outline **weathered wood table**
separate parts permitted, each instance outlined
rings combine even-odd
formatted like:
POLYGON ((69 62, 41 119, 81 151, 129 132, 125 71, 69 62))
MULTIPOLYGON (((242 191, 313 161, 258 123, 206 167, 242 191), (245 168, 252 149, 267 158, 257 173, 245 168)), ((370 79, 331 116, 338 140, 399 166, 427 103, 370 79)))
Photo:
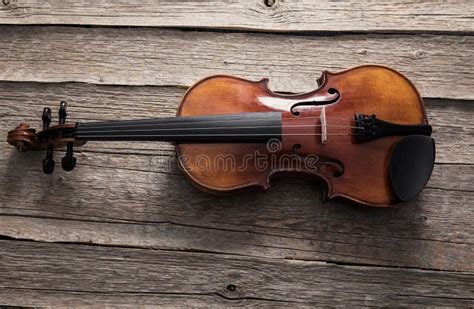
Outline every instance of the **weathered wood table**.
POLYGON ((68 101, 70 121, 172 116, 187 86, 205 76, 221 72, 253 79, 270 77, 272 89, 283 91, 308 91, 314 89, 321 70, 339 70, 366 63, 377 63, 394 67, 411 79, 423 95, 437 144, 436 166, 429 184, 416 201, 389 209, 372 209, 340 201, 321 202, 321 189, 316 183, 296 179, 276 179, 270 193, 253 192, 227 197, 215 197, 196 190, 178 170, 173 147, 164 143, 88 143, 78 155, 78 168, 69 174, 58 168, 52 176, 41 174, 42 154, 20 154, 4 142, 0 142, 0 305, 48 306, 97 305, 239 306, 430 305, 474 306, 474 136, 474 6, 471 0, 443 1, 345 1, 282 1, 278 0, 185 2, 143 0, 139 2, 76 0, 59 1, 1 0, 0 9, 0 137, 4 140, 8 131, 24 120, 39 128, 42 108, 50 105, 55 111, 61 99, 68 101))

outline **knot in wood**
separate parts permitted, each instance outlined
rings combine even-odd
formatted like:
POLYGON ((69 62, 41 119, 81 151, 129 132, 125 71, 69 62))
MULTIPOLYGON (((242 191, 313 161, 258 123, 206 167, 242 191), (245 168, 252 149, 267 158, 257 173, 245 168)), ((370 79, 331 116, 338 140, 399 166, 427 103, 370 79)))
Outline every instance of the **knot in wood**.
POLYGON ((274 6, 276 2, 276 0, 264 0, 264 2, 265 6, 270 7, 274 6))

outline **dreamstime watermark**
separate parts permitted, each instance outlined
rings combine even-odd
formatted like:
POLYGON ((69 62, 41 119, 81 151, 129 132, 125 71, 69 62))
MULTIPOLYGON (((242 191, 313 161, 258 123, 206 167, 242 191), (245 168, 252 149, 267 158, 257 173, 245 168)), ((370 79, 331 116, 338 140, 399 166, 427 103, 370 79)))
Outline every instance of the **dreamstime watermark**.
MULTIPOLYGON (((210 154, 203 153, 196 156, 192 156, 185 154, 180 154, 180 168, 190 171, 195 170, 201 172, 235 172, 256 171, 261 172, 271 170, 278 170, 280 169, 297 171, 304 170, 316 172, 320 163, 319 157, 313 154, 302 156, 296 154, 292 152, 282 152, 282 144, 280 140, 276 139, 270 139, 266 144, 264 149, 258 148, 248 153, 223 153, 208 155, 210 154)), ((176 158, 172 157, 168 155, 162 155, 154 156, 150 161, 150 166, 160 169, 171 170, 176 166, 176 158)))

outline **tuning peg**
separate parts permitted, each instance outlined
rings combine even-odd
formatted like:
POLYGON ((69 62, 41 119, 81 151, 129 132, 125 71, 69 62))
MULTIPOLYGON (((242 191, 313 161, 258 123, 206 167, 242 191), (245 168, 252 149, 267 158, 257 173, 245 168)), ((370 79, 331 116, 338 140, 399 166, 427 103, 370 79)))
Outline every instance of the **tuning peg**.
MULTIPOLYGON (((54 170, 55 163, 53 159, 53 145, 48 145, 47 150, 46 157, 43 161, 43 172, 46 174, 51 174, 54 170)), ((42 118, 43 126, 43 130, 46 130, 50 125, 52 119, 51 114, 51 109, 47 107, 46 106, 43 110, 42 118)))
POLYGON ((45 107, 43 111, 42 119, 43 123, 43 130, 47 129, 50 125, 51 121, 51 109, 47 107, 45 107))
POLYGON ((54 170, 55 162, 53 159, 53 147, 52 145, 48 145, 47 150, 46 157, 47 158, 43 159, 43 172, 46 174, 51 174, 54 170))
POLYGON ((64 125, 66 120, 67 114, 66 109, 66 105, 67 105, 66 101, 61 101, 59 110, 58 114, 59 116, 59 123, 60 125, 64 125))
POLYGON ((67 148, 65 156, 62 158, 62 162, 61 160, 63 170, 68 171, 69 171, 73 170, 76 164, 76 159, 73 155, 73 147, 74 143, 73 142, 69 142, 67 145, 67 148))

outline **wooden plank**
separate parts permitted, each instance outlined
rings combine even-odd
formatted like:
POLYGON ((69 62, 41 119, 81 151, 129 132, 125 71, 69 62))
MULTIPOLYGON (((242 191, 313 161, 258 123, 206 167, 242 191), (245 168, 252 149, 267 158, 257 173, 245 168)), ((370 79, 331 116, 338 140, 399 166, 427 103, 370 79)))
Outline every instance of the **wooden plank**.
MULTIPOLYGON (((146 191, 142 186, 132 189, 130 184, 123 180, 122 173, 117 173, 118 183, 81 195, 80 200, 68 196, 61 198, 52 193, 52 202, 40 202, 37 194, 27 192, 32 196, 23 199, 13 194, 2 195, 2 202, 0 234, 14 238, 53 242, 68 242, 159 249, 196 251, 280 259, 327 261, 355 264, 364 264, 464 271, 474 271, 471 229, 468 218, 473 214, 469 209, 474 197, 472 193, 456 193, 430 189, 426 189, 420 202, 399 214, 394 210, 384 214, 351 210, 342 203, 330 203, 324 206, 319 202, 319 190, 296 181, 286 184, 278 183, 275 189, 283 192, 270 193, 263 197, 253 193, 246 199, 242 197, 211 199, 191 190, 184 184, 174 181, 161 184, 149 199, 134 198, 146 191), (187 200, 197 198, 198 202, 185 206, 185 198, 165 196, 165 191, 176 185, 182 186, 173 193, 186 194, 187 200), (295 203, 294 194, 311 195, 312 201, 305 199, 302 206, 288 207, 289 202, 295 203), (101 210, 98 202, 86 203, 88 198, 103 198, 101 210), (114 192, 119 185, 127 186, 128 192, 114 192), (121 196, 127 194, 134 196, 133 200, 124 200, 121 196), (253 203, 261 203, 258 210, 249 206, 253 203), (116 199, 118 206, 110 205, 110 199, 116 199), (226 214, 219 207, 232 208, 226 214), (357 218, 355 223, 349 223, 351 215, 357 218), (448 204, 434 208, 435 202, 448 204), (455 213, 450 218, 446 217, 449 212, 455 213), (159 199, 160 205, 151 205, 159 199), (69 206, 62 204, 71 199, 69 206), (282 200, 279 204, 275 204, 278 198, 282 200), (255 216, 254 220, 244 219, 255 216)), ((78 189, 90 189, 79 182, 78 189)), ((138 177, 128 174, 132 181, 137 181, 138 177)), ((70 190, 63 190, 63 194, 71 195, 70 190)), ((71 186, 71 182, 63 181, 66 186, 71 186)), ((60 184, 50 185, 57 190, 60 184)))
POLYGON ((190 27, 269 31, 317 31, 406 32, 467 32, 474 31, 472 20, 474 13, 472 2, 468 0, 445 1, 439 0, 408 1, 396 0, 374 2, 353 0, 345 1, 277 1, 226 1, 222 0, 209 2, 201 1, 164 1, 142 0, 139 5, 116 1, 71 0, 61 1, 6 0, 2 3, 10 3, 0 7, 0 24, 54 24, 136 26, 181 27, 190 27))
MULTIPOLYGON (((6 135, 7 130, 13 129, 21 122, 26 121, 37 128, 41 127, 41 114, 43 107, 48 106, 52 108, 56 118, 56 110, 61 100, 69 101, 69 116, 71 121, 90 121, 163 117, 173 116, 186 88, 170 87, 143 87, 101 86, 70 83, 63 84, 10 83, 0 82, 0 118, 4 124, 0 130, 0 137, 6 135)), ((437 150, 436 163, 474 164, 474 159, 472 155, 474 127, 471 120, 474 113, 474 102, 446 100, 426 100, 428 116, 434 128, 434 136, 437 142, 437 150)), ((174 155, 174 148, 167 144, 159 143, 159 150, 154 143, 134 143, 134 149, 130 149, 129 143, 100 143, 100 151, 113 153, 120 152, 134 153, 140 155, 165 155, 169 158, 174 155)), ((81 149, 85 152, 97 149, 98 143, 90 143, 81 149)))
MULTIPOLYGON (((266 194, 251 192, 241 195, 217 198, 201 192, 191 186, 182 175, 148 172, 137 172, 112 166, 105 167, 101 164, 81 165, 76 174, 68 175, 59 171, 52 177, 46 177, 37 170, 31 171, 31 165, 39 165, 39 157, 27 168, 16 163, 8 169, 0 184, 5 191, 1 196, 1 218, 0 234, 16 238, 63 242, 78 242, 151 248, 180 249, 253 256, 314 260, 438 269, 473 271, 473 228, 471 223, 474 194, 470 192, 426 188, 417 201, 384 211, 356 207, 344 202, 320 203, 321 193, 318 187, 303 181, 282 179, 274 183, 273 191, 266 194)), ((462 172, 472 175, 472 167, 462 172)))
POLYGON ((0 80, 12 81, 59 82, 71 81, 104 84, 139 85, 176 85, 189 86, 204 76, 221 73, 236 75, 252 79, 271 78, 271 88, 283 91, 308 91, 315 88, 315 81, 321 71, 326 69, 337 71, 365 63, 377 63, 391 66, 400 71, 413 81, 424 97, 467 99, 474 99, 472 91, 474 80, 472 73, 474 44, 474 36, 458 36, 436 35, 423 36, 403 35, 347 35, 325 36, 291 36, 271 34, 205 32, 166 30, 147 28, 117 29, 113 28, 23 27, 1 26, 0 37, 0 80))
POLYGON ((0 296, 11 304, 38 305, 37 295, 44 291, 40 298, 44 305, 82 305, 112 302, 116 304, 136 305, 141 304, 156 304, 180 306, 197 304, 203 306, 242 306, 332 306, 336 305, 391 306, 471 306, 474 301, 473 281, 472 273, 419 270, 337 265, 317 262, 251 258, 223 255, 80 245, 54 244, 14 241, 0 241, 0 255, 2 259, 0 266, 0 296))
MULTIPOLYGON (((321 204, 321 190, 309 181, 290 179, 275 180, 272 191, 265 194, 254 192, 228 197, 217 198, 198 191, 184 178, 176 166, 173 147, 163 143, 90 143, 83 147, 83 155, 78 154, 78 168, 69 174, 58 169, 53 176, 44 176, 40 170, 42 153, 17 154, 7 143, 0 143, 0 152, 5 160, 0 160, 0 210, 2 220, 0 235, 44 241, 79 242, 109 245, 193 250, 283 259, 287 258, 454 270, 474 270, 472 211, 474 166, 470 154, 472 145, 464 144, 454 147, 452 135, 442 133, 459 131, 469 143, 473 138, 467 134, 472 131, 472 102, 428 100, 428 111, 436 130, 438 143, 445 146, 440 148, 433 176, 418 200, 389 210, 369 209, 338 201, 321 204)), ((39 124, 40 112, 46 103, 69 99, 71 121, 155 117, 173 114, 184 89, 173 87, 135 87, 70 84, 4 83, 0 85, 0 118, 4 124, 0 129, 0 136, 5 136, 7 130, 24 120, 39 124)))

